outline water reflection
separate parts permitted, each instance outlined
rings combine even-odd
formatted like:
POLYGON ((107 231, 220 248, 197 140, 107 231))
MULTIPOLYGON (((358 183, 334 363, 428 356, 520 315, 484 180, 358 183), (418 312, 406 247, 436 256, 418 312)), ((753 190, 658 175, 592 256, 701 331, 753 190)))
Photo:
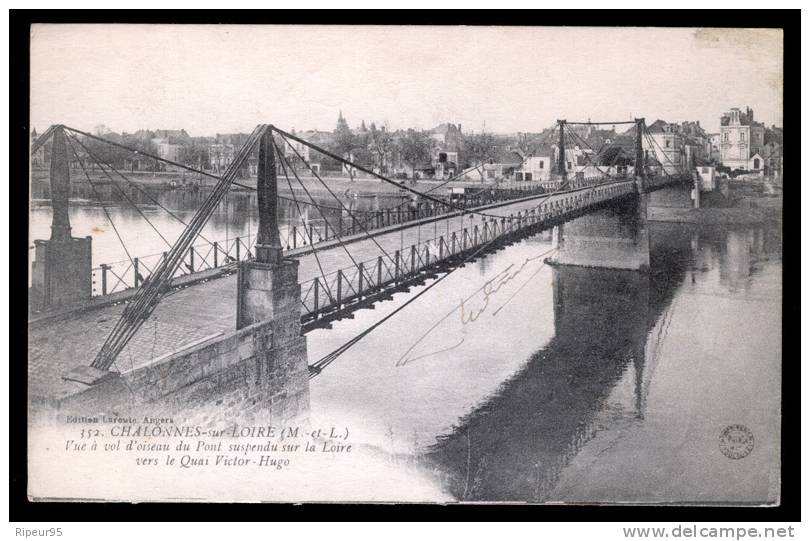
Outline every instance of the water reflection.
MULTIPOLYGON (((762 262, 781 257, 780 227, 763 227, 703 230, 680 225, 650 224, 651 274, 570 267, 555 267, 553 274, 555 336, 545 347, 535 353, 522 369, 502 385, 499 390, 460 419, 450 433, 437 437, 437 441, 423 456, 448 490, 459 500, 498 501, 546 501, 562 470, 598 430, 606 409, 616 408, 616 397, 624 396, 625 403, 617 405, 625 415, 643 423, 647 395, 669 328, 673 298, 687 277, 709 289, 717 284, 730 292, 748 289, 762 262), (716 282, 696 278, 695 273, 718 273, 716 282)), ((527 336, 533 332, 530 322, 525 329, 527 336)))

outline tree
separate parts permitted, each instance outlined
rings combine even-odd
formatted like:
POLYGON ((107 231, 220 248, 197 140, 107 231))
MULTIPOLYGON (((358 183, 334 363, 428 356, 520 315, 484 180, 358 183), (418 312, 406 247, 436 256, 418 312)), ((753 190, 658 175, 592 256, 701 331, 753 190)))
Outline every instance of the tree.
POLYGON ((372 168, 374 165, 374 156, 371 148, 370 147, 370 134, 366 131, 356 135, 354 141, 354 146, 350 152, 352 162, 367 168, 372 168))
POLYGON ((178 155, 179 162, 185 165, 196 168, 205 169, 210 168, 210 159, 208 145, 203 139, 192 139, 180 147, 178 155))
POLYGON ((434 141, 429 135, 424 132, 408 129, 406 133, 399 138, 396 143, 397 149, 403 162, 411 167, 412 175, 415 168, 419 163, 425 162, 430 160, 434 141))
POLYGON ((97 127, 95 133, 102 133, 103 141, 88 137, 80 137, 81 145, 76 145, 77 152, 85 164, 94 170, 97 163, 104 167, 110 167, 120 170, 126 169, 135 170, 135 164, 145 161, 154 165, 154 160, 150 158, 143 158, 143 154, 157 155, 157 148, 148 136, 144 137, 134 134, 120 134, 106 130, 102 130, 97 127), (109 141, 127 147, 125 148, 113 145, 105 141, 109 141))
POLYGON ((393 142, 393 138, 390 132, 384 128, 378 129, 373 122, 369 128, 368 143, 368 147, 372 155, 373 164, 383 173, 387 173, 387 166, 388 156, 392 150, 393 142))
MULTIPOLYGON (((331 151, 349 161, 352 161, 352 153, 355 149, 357 145, 357 141, 355 136, 341 112, 340 111, 336 126, 333 132, 333 139, 330 145, 331 151)), ((353 168, 348 167, 344 164, 342 169, 347 170, 353 181, 353 168)))
POLYGON ((134 134, 124 134, 121 138, 123 144, 130 148, 134 148, 137 152, 126 151, 121 164, 123 166, 129 165, 130 170, 136 170, 136 164, 140 170, 142 161, 151 164, 156 170, 158 165, 153 158, 144 158, 142 154, 158 155, 157 145, 153 143, 150 135, 148 134, 144 137, 140 137, 134 134))
MULTIPOLYGON (((76 148, 80 155, 85 154, 84 160, 86 165, 89 163, 91 169, 95 170, 97 162, 102 166, 106 166, 121 167, 125 158, 129 153, 125 150, 100 140, 88 137, 82 137, 81 140, 82 145, 77 145, 76 148)), ((102 126, 97 126, 95 129, 96 135, 106 140, 121 144, 122 140, 119 134, 111 132, 102 126)))
POLYGON ((339 115, 337 122, 336 127, 333 131, 333 139, 330 150, 343 157, 348 159, 351 152, 356 146, 355 136, 341 112, 339 115))
POLYGON ((492 134, 482 133, 478 134, 470 134, 463 137, 462 144, 465 160, 469 166, 479 167, 479 171, 482 184, 484 181, 484 171, 483 164, 491 160, 495 152, 496 140, 492 134))

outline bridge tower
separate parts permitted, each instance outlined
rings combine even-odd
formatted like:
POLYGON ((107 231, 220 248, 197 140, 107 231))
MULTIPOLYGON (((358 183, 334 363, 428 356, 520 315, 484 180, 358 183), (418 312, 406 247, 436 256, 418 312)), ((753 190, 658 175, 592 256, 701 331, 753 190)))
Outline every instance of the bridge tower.
POLYGON ((300 333, 300 285, 298 281, 298 259, 283 258, 278 228, 277 170, 272 127, 260 138, 257 178, 257 193, 259 222, 255 250, 255 259, 241 262, 238 267, 237 294, 237 329, 268 320, 284 321, 283 325, 300 333))
POLYGON ((645 161, 645 157, 643 149, 643 136, 645 129, 645 118, 636 118, 635 121, 636 126, 635 149, 635 163, 634 172, 639 184, 640 191, 645 191, 646 170, 645 161))
POLYGON ((35 240, 35 260, 32 264, 32 284, 29 297, 31 310, 44 310, 62 307, 90 298, 92 293, 92 244, 91 237, 79 238, 72 237, 69 216, 69 201, 71 186, 66 136, 62 127, 58 125, 52 132, 51 146, 50 183, 52 214, 51 236, 49 240, 35 240))
POLYGON ((558 120, 557 122, 559 127, 558 150, 558 159, 557 170, 560 175, 561 183, 563 187, 567 186, 567 177, 565 149, 565 141, 564 128, 566 121, 564 120, 558 120))

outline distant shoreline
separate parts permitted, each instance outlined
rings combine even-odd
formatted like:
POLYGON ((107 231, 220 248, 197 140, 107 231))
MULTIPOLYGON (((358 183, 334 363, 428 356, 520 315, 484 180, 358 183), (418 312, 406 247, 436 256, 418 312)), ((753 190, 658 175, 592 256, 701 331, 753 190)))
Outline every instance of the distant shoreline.
MULTIPOLYGON (((411 179, 391 179, 402 185, 396 185, 373 178, 356 178, 352 180, 347 177, 322 176, 321 178, 328 186, 328 190, 315 176, 303 176, 299 171, 299 177, 306 191, 291 174, 290 183, 294 191, 292 192, 284 177, 279 178, 279 194, 290 196, 293 192, 305 196, 305 191, 321 197, 330 196, 330 192, 343 199, 350 197, 394 197, 407 198, 413 196, 406 188, 431 194, 438 197, 445 196, 450 187, 470 187, 493 186, 492 182, 465 181, 457 180, 450 182, 445 180, 411 179)), ((154 193, 155 190, 176 191, 209 190, 217 181, 209 177, 203 177, 201 186, 199 175, 160 172, 154 175, 150 172, 125 172, 126 177, 135 184, 154 193)), ((31 192, 32 200, 47 199, 49 176, 48 170, 34 170, 31 176, 31 192)), ((71 171, 71 183, 75 186, 84 186, 74 196, 75 200, 92 199, 91 187, 82 171, 71 171)), ((93 186, 103 193, 112 189, 112 184, 105 174, 98 170, 89 172, 93 186)), ((251 193, 257 184, 255 176, 234 181, 242 185, 232 185, 231 190, 236 193, 251 193)), ((125 186, 127 182, 119 176, 110 174, 119 186, 125 186)), ((529 186, 533 183, 521 183, 529 186)))
POLYGON ((670 222, 712 225, 725 224, 753 224, 779 220, 782 218, 782 209, 775 207, 743 208, 738 207, 726 208, 704 208, 696 209, 690 208, 656 207, 650 206, 648 210, 647 220, 657 222, 670 222))

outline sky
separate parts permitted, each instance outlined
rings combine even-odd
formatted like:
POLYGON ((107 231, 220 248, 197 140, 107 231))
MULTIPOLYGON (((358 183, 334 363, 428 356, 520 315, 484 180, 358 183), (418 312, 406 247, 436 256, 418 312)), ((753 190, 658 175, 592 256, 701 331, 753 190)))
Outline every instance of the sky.
POLYGON ((672 122, 697 119, 709 131, 718 132, 720 115, 732 107, 752 107, 757 121, 782 126, 782 30, 756 29, 367 26, 95 25, 33 25, 31 33, 31 125, 41 131, 55 122, 88 131, 102 124, 111 130, 132 132, 141 129, 184 129, 193 136, 250 131, 259 123, 271 123, 288 130, 333 129, 340 110, 352 126, 373 122, 393 129, 413 127, 426 130, 446 121, 462 125, 463 131, 507 133, 539 131, 561 118, 571 121, 620 121, 644 116, 649 124, 659 118, 672 122))

